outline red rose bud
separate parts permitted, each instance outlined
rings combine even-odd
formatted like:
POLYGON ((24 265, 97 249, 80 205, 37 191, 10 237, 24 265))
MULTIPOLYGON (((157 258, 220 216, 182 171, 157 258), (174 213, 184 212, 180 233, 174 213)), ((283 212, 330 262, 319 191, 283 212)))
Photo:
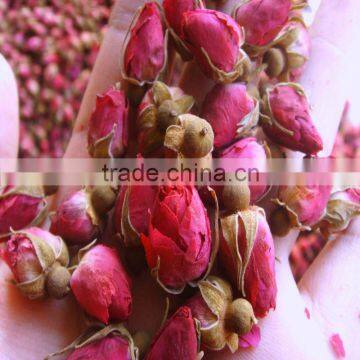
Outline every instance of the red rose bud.
POLYGON ((299 18, 292 18, 286 25, 277 37, 271 44, 271 48, 264 54, 263 62, 268 66, 265 71, 270 78, 277 78, 282 81, 298 81, 303 73, 306 63, 310 55, 310 35, 303 21, 299 18))
POLYGON ((309 104, 303 89, 298 84, 290 83, 280 83, 266 91, 263 103, 262 116, 262 126, 265 133, 271 140, 280 145, 295 151, 299 151, 309 155, 314 155, 323 149, 323 143, 321 138, 311 119, 309 104))
POLYGON ((225 270, 232 281, 234 287, 251 303, 256 317, 264 317, 270 309, 275 309, 277 289, 275 274, 275 256, 273 239, 263 210, 258 207, 252 207, 247 210, 241 211, 236 214, 221 218, 220 250, 220 258, 225 270))
POLYGON ((177 359, 181 360, 196 359, 202 358, 199 352, 199 336, 196 322, 195 321, 192 316, 191 310, 186 306, 181 306, 171 318, 167 320, 156 336, 146 357, 144 358, 147 360, 158 360, 177 359))
POLYGON ((44 360, 48 360, 57 355, 65 354, 65 352, 72 351, 67 357, 66 360, 100 359, 119 360, 138 360, 138 349, 134 344, 134 342, 129 332, 120 324, 112 324, 96 331, 89 331, 85 334, 77 339, 70 345, 58 352, 48 355, 44 360))
POLYGON ((139 133, 138 139, 139 143, 139 150, 142 155, 146 155, 153 154, 155 151, 163 148, 165 132, 168 127, 176 124, 178 116, 189 112, 194 104, 194 100, 191 96, 185 95, 181 89, 177 87, 169 87, 160 81, 156 81, 151 89, 148 90, 138 108, 138 113, 137 122, 139 133))
POLYGON ((55 234, 60 236, 67 242, 74 244, 83 244, 88 243, 95 239, 100 230, 101 221, 91 202, 91 191, 85 187, 84 189, 70 193, 58 207, 56 213, 52 216, 50 231, 55 234))
POLYGON ((119 157, 123 155, 128 141, 128 107, 127 100, 123 92, 115 88, 112 88, 102 95, 98 95, 97 97, 95 110, 90 118, 88 134, 88 147, 90 155, 98 158, 119 157))
MULTIPOLYGON (((249 162, 247 166, 248 168, 253 167, 259 170, 260 172, 266 169, 266 165, 267 155, 269 151, 265 143, 262 145, 257 142, 256 138, 252 137, 248 137, 238 141, 227 148, 218 153, 217 156, 222 159, 237 159, 239 163, 243 160, 249 162)), ((265 193, 267 189, 267 185, 256 185, 253 179, 249 179, 250 181, 249 185, 250 189, 251 197, 251 203, 258 201, 265 193)))
POLYGON ((332 194, 327 204, 326 213, 324 217, 320 223, 320 228, 322 232, 325 236, 329 236, 330 234, 346 230, 351 220, 356 217, 360 215, 360 188, 350 188, 345 190, 336 192, 332 194))
POLYGON ((125 246, 137 246, 141 245, 140 238, 140 234, 148 235, 148 231, 150 215, 157 194, 158 188, 155 186, 144 186, 122 186, 115 206, 114 219, 115 230, 120 235, 124 242, 125 246))
POLYGON ((332 187, 330 186, 322 186, 315 185, 311 186, 280 186, 278 192, 278 197, 272 201, 279 207, 272 213, 270 221, 272 231, 275 235, 282 236, 287 234, 290 228, 294 227, 303 230, 310 230, 312 226, 316 224, 324 215, 332 187))
POLYGON ((238 83, 226 85, 217 85, 209 92, 204 101, 202 109, 201 117, 209 122, 213 129, 214 133, 214 148, 218 149, 228 145, 234 141, 234 139, 248 135, 250 130, 254 128, 257 124, 259 115, 259 109, 258 102, 247 93, 245 85, 238 83))
POLYGON ((167 21, 170 27, 174 30, 176 34, 180 36, 181 32, 181 22, 183 14, 188 11, 193 10, 200 8, 204 8, 204 5, 201 0, 163 0, 163 6, 166 18, 167 21))
POLYGON ((197 9, 183 13, 181 37, 188 49, 194 56, 205 74, 216 81, 228 83, 233 81, 244 74, 248 65, 248 59, 245 53, 241 48, 244 41, 244 36, 241 29, 235 21, 229 16, 223 13, 213 10, 201 9, 197 9))
POLYGON ((11 230, 19 230, 30 226, 39 224, 44 218, 47 212, 47 203, 45 199, 42 187, 21 187, 7 186, 5 187, 0 187, 0 239, 9 235, 10 235, 11 230))
POLYGON ((246 44, 259 47, 264 46, 271 42, 281 30, 288 20, 291 8, 291 0, 240 0, 238 5, 234 12, 234 17, 239 25, 244 28, 246 39, 246 44))
POLYGON ((149 236, 141 235, 141 240, 145 250, 148 265, 160 284, 168 291, 181 292, 187 284, 200 278, 210 266, 211 240, 210 224, 206 209, 202 203, 197 190, 192 186, 166 186, 160 187, 154 206, 149 225, 149 236))
POLYGON ((136 84, 142 84, 146 82, 152 82, 156 80, 165 65, 165 53, 166 41, 163 28, 162 17, 160 13, 159 7, 156 2, 147 2, 139 11, 139 13, 131 29, 130 37, 127 42, 124 54, 124 78, 136 84))
POLYGON ((90 315, 106 324, 111 320, 117 320, 121 321, 126 320, 130 316, 132 304, 131 285, 131 281, 124 269, 116 250, 103 245, 97 245, 89 250, 81 259, 78 266, 71 277, 70 286, 77 300, 83 309, 90 315))
POLYGON ((232 352, 237 351, 241 338, 250 333, 253 327, 257 322, 251 304, 245 299, 240 299, 233 300, 232 292, 230 284, 220 278, 213 276, 209 276, 206 280, 199 282, 200 293, 192 297, 186 304, 191 310, 194 318, 199 321, 200 325, 201 341, 203 346, 211 350, 221 350, 227 345, 232 352))
POLYGON ((44 297, 47 295, 57 298, 61 298, 69 292, 69 286, 70 274, 66 268, 69 262, 69 256, 67 248, 63 240, 59 237, 39 228, 32 227, 25 230, 13 233, 0 254, 11 270, 15 278, 16 283, 21 292, 30 299, 35 299, 44 297))

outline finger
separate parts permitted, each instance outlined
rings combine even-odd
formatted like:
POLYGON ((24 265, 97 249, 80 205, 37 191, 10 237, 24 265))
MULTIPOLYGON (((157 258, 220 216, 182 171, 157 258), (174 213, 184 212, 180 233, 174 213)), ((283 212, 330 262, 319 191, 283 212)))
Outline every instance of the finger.
POLYGON ((14 159, 17 157, 19 136, 19 109, 17 87, 14 75, 9 65, 0 53, 0 158, 4 158, 14 159))
POLYGON ((299 288, 310 311, 322 327, 327 338, 336 333, 339 333, 343 341, 347 358, 357 358, 360 352, 360 345, 358 339, 354 334, 358 332, 360 311, 358 300, 360 291, 360 284, 358 280, 359 268, 360 240, 360 218, 356 218, 352 223, 346 233, 341 235, 335 240, 327 244, 318 256, 300 281, 299 288))

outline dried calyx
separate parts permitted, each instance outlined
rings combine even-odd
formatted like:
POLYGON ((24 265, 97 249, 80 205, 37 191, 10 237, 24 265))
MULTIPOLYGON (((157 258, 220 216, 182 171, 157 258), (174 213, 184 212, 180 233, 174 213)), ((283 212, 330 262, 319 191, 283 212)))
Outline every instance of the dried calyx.
POLYGON ((199 287, 200 292, 188 301, 187 305, 191 310, 194 318, 199 321, 200 325, 201 341, 203 346, 211 350, 221 350, 227 345, 232 352, 237 351, 239 344, 239 338, 249 333, 253 327, 257 322, 251 304, 245 299, 239 298, 234 300, 230 284, 218 277, 210 275, 207 279, 200 282, 199 287))
POLYGON ((214 134, 211 125, 205 120, 190 114, 185 114, 178 117, 176 125, 171 126, 166 130, 164 146, 180 154, 186 158, 202 158, 209 154, 213 150, 214 134))
POLYGON ((91 193, 90 197, 92 205, 97 213, 101 216, 105 215, 107 213, 114 207, 117 195, 117 189, 112 186, 96 186, 91 189, 91 193))
POLYGON ((250 198, 251 196, 250 189, 247 183, 243 183, 235 185, 224 185, 221 195, 221 201, 226 210, 230 212, 235 212, 247 209, 250 205, 250 198))

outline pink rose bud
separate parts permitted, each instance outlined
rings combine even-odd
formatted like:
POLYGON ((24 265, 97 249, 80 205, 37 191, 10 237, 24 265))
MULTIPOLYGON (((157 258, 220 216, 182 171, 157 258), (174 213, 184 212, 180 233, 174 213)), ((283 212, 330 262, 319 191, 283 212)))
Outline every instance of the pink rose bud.
POLYGON ((291 0, 240 0, 238 5, 234 12, 234 16, 238 24, 245 29, 246 42, 248 45, 255 46, 264 46, 273 40, 287 22, 291 8, 291 0))
POLYGON ((117 320, 122 321, 127 319, 130 315, 132 306, 131 283, 130 279, 124 269, 116 250, 103 245, 97 245, 92 248, 82 257, 78 266, 71 277, 70 286, 78 302, 87 313, 106 324, 111 320, 117 320))
POLYGON ((309 104, 303 89, 298 84, 288 83, 280 83, 267 90, 264 99, 262 114, 262 126, 265 133, 271 140, 280 145, 295 151, 299 151, 309 155, 314 155, 323 149, 323 143, 321 138, 311 119, 309 104))
POLYGON ((100 359, 119 360, 138 360, 138 348, 135 346, 134 341, 129 332, 120 324, 112 324, 105 327, 101 327, 89 330, 64 349, 49 355, 44 360, 48 360, 59 354, 60 355, 68 351, 72 352, 65 358, 68 360, 100 359))
POLYGON ((207 95, 203 103, 201 117, 209 122, 213 129, 214 133, 214 146, 216 150, 232 143, 235 139, 248 135, 249 131, 257 125, 259 114, 259 109, 258 102, 247 93, 245 85, 237 83, 226 85, 216 85, 207 95))
POLYGON ((186 95, 179 87, 169 87, 160 81, 156 81, 150 89, 146 93, 138 107, 138 112, 137 121, 139 149, 140 153, 144 156, 150 156, 157 152, 163 151, 164 138, 166 130, 169 126, 176 124, 178 116, 189 112, 194 104, 193 97, 186 95))
POLYGON ((332 186, 316 185, 309 186, 280 186, 278 192, 278 197, 272 201, 279 207, 271 214, 270 222, 272 231, 275 235, 282 236, 286 235, 292 227, 299 228, 302 230, 310 230, 312 226, 316 224, 325 214, 326 209, 326 205, 330 196, 332 186))
POLYGON ((11 230, 19 230, 30 226, 39 224, 45 217, 47 210, 47 203, 45 199, 42 187, 22 187, 7 186, 5 187, 0 187, 0 239, 9 235, 10 235, 11 230))
POLYGON ((85 187, 84 189, 70 193, 58 207, 51 220, 51 226, 50 231, 55 234, 60 236, 67 242, 74 244, 83 244, 88 243, 95 239, 100 230, 101 221, 91 202, 91 191, 85 187))
POLYGON ((192 316, 191 310, 186 306, 181 306, 171 318, 167 320, 156 336, 146 357, 145 360, 175 359, 184 360, 201 358, 199 355, 199 335, 195 321, 192 316))
POLYGON ((111 158, 123 156, 128 140, 128 105, 127 100, 123 92, 116 88, 112 88, 102 95, 98 95, 97 97, 95 110, 90 118, 88 134, 88 148, 91 156, 99 158, 111 158))
POLYGON ((148 265, 160 284, 168 291, 181 292, 188 283, 197 280, 205 273, 209 266, 211 247, 211 232, 209 218, 197 191, 194 187, 179 185, 177 186, 161 186, 157 195, 149 224, 149 236, 141 235, 141 240, 144 247, 148 265))
POLYGON ((225 217, 221 219, 220 249, 220 258, 226 272, 229 277, 232 281, 233 285, 252 305, 256 317, 265 317, 270 309, 275 309, 277 289, 275 274, 275 258, 273 238, 269 227, 267 223, 264 211, 258 207, 251 207, 247 210, 241 211, 236 214, 225 217))
POLYGON ((152 82, 156 80, 163 68, 165 63, 165 38, 161 14, 158 6, 156 2, 147 2, 141 9, 131 29, 130 37, 128 40, 124 54, 124 77, 133 82, 139 84, 146 82, 152 82))
POLYGON ((320 228, 322 232, 325 236, 329 236, 330 234, 346 230, 351 220, 356 217, 360 215, 360 188, 348 188, 348 189, 341 191, 336 192, 332 194, 327 204, 326 213, 320 224, 320 228))
MULTIPOLYGON (((240 140, 218 153, 217 157, 227 160, 228 159, 234 159, 234 161, 238 160, 240 165, 242 161, 247 161, 246 168, 255 168, 260 171, 258 172, 265 171, 266 167, 267 155, 269 151, 265 143, 262 145, 257 142, 256 138, 252 137, 248 137, 240 140)), ((258 201, 265 193, 267 189, 267 185, 260 185, 256 184, 256 179, 249 179, 249 184, 251 195, 251 203, 258 201)))
POLYGON ((185 12, 199 8, 205 8, 201 0, 163 0, 163 6, 166 18, 167 21, 170 27, 174 30, 176 34, 180 36, 181 32, 181 23, 182 17, 185 12))
POLYGON ((281 81, 290 81, 294 82, 299 80, 304 70, 310 55, 310 36, 308 30, 302 20, 294 17, 289 21, 271 44, 271 48, 264 53, 263 62, 267 65, 266 72, 270 78, 277 78, 281 81))
POLYGON ((234 20, 229 16, 223 13, 214 10, 200 9, 184 12, 182 19, 182 26, 181 37, 188 49, 194 56, 205 74, 216 81, 229 83, 243 75, 248 65, 248 58, 241 48, 244 41, 244 36, 242 30, 234 20))
POLYGON ((141 245, 140 236, 142 233, 148 235, 150 215, 157 194, 158 188, 154 186, 139 185, 141 186, 122 186, 115 206, 114 219, 115 230, 120 235, 124 242, 125 246, 137 246, 141 245))
POLYGON ((43 298, 47 295, 57 298, 61 298, 69 292, 69 286, 70 274, 66 268, 69 262, 69 256, 67 248, 63 240, 59 237, 37 227, 32 227, 25 230, 13 233, 6 244, 6 248, 0 252, 1 257, 5 260, 14 275, 17 286, 24 295, 31 299, 43 298))
POLYGON ((243 338, 251 336, 249 334, 257 322, 251 305, 246 299, 233 299, 231 287, 229 283, 215 276, 209 276, 207 279, 200 282, 199 287, 200 292, 191 298, 185 305, 191 309, 193 316, 200 324, 201 342, 204 347, 216 351, 221 350, 227 345, 232 353, 237 351, 240 342, 243 338))

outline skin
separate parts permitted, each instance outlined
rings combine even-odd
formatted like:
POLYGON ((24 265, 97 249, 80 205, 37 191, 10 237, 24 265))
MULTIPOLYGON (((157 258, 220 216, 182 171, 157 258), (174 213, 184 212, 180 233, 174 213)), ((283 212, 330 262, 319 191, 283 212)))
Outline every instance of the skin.
MULTIPOLYGON (((232 355, 227 351, 207 355, 205 359, 288 359, 291 353, 291 359, 329 359, 334 357, 328 342, 329 337, 335 332, 341 335, 348 358, 357 358, 360 353, 360 345, 354 333, 358 332, 360 307, 357 301, 360 290, 360 285, 356 278, 358 270, 360 219, 354 220, 346 233, 340 235, 323 249, 298 286, 294 281, 288 262, 288 256, 298 234, 295 230, 285 237, 275 239, 278 294, 276 311, 260 322, 262 338, 260 345, 257 349, 242 351, 232 355), (306 306, 310 312, 310 321, 305 315, 306 306)), ((324 155, 328 154, 332 147, 345 101, 353 99, 349 94, 356 80, 353 74, 359 74, 355 46, 351 46, 360 15, 360 3, 356 0, 322 0, 311 31, 313 48, 312 56, 301 82, 309 94, 314 120, 324 140, 325 146, 324 155)), ((4 263, 0 261, 0 348, 6 359, 39 359, 71 342, 81 331, 84 326, 82 315, 71 296, 61 301, 28 301, 10 284, 11 274, 4 263)), ((86 156, 86 134, 87 122, 95 103, 95 95, 102 92, 120 78, 118 56, 125 34, 135 10, 143 1, 120 1, 115 6, 110 27, 106 35, 76 122, 73 135, 65 156, 70 157, 86 156)), ((0 57, 0 99, 7 99, 0 104, 0 157, 16 157, 18 140, 18 117, 16 88, 13 76, 6 62, 0 57)), ((134 311, 129 323, 130 331, 142 329, 154 333, 160 325, 164 308, 164 299, 159 289, 146 273, 134 280, 134 311)), ((195 65, 188 65, 181 82, 181 86, 200 101, 206 89, 211 87, 211 82, 204 78, 195 65)))

